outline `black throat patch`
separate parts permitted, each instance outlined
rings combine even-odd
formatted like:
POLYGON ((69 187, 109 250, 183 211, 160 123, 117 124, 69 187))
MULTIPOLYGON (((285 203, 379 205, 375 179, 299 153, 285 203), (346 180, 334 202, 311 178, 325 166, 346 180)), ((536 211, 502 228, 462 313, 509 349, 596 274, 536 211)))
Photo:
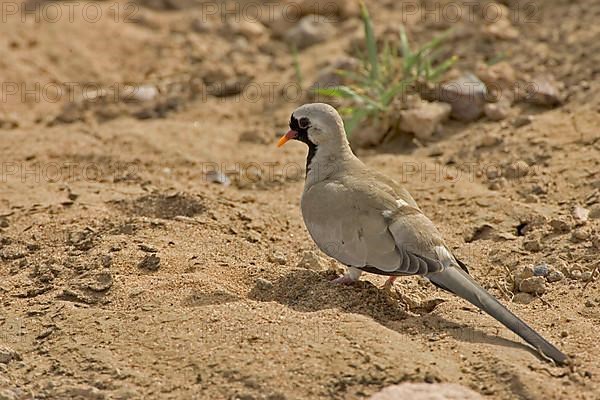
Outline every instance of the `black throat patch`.
POLYGON ((310 128, 310 122, 304 128, 300 127, 299 121, 292 114, 289 125, 290 129, 296 131, 298 134, 295 140, 298 140, 304 143, 308 146, 308 151, 306 163, 306 176, 310 169, 311 164, 312 160, 316 153, 317 145, 310 141, 308 137, 308 128, 310 128))

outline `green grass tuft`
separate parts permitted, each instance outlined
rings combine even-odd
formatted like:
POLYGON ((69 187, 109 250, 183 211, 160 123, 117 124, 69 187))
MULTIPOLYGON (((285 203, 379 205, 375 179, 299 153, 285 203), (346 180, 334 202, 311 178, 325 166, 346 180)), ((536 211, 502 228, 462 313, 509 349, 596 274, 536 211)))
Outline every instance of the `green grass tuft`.
POLYGON ((341 99, 344 105, 341 109, 345 122, 346 131, 349 137, 355 128, 367 119, 386 120, 390 117, 391 106, 394 101, 415 88, 416 84, 434 82, 438 81, 454 64, 457 60, 456 56, 439 61, 443 44, 451 31, 441 34, 419 48, 414 50, 410 46, 404 27, 400 29, 399 46, 393 46, 389 43, 385 43, 382 49, 378 49, 372 21, 365 4, 360 2, 360 11, 365 37, 366 54, 361 54, 362 67, 358 72, 344 71, 337 72, 342 76, 346 77, 351 84, 329 88, 316 88, 314 92, 320 95, 341 99))

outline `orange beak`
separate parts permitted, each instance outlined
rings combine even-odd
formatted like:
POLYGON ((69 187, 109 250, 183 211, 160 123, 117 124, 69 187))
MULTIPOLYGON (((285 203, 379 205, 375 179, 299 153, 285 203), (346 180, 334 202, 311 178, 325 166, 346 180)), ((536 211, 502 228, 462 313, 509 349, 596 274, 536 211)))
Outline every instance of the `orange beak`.
POLYGON ((287 142, 292 139, 296 138, 298 134, 297 132, 293 130, 289 130, 285 135, 280 138, 277 144, 277 147, 281 147, 282 146, 287 142))

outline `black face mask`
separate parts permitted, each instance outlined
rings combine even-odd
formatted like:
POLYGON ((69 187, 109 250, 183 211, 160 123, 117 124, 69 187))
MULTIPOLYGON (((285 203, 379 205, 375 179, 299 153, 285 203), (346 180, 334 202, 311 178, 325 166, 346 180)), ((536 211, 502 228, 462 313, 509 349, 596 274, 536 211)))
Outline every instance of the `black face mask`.
POLYGON ((309 150, 308 152, 306 164, 306 173, 307 175, 311 167, 311 162, 316 153, 317 147, 314 143, 309 140, 308 135, 308 130, 310 127, 310 120, 305 117, 300 118, 300 120, 296 119, 292 113, 289 125, 290 129, 298 133, 294 139, 302 142, 307 144, 309 150))

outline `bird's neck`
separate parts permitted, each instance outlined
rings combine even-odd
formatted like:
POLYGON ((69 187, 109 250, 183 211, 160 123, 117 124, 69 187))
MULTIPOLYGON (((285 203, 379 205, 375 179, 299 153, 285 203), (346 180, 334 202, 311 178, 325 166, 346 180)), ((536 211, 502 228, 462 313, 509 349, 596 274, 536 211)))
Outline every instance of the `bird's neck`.
POLYGON ((358 159, 353 153, 348 143, 343 143, 343 146, 328 146, 309 144, 306 165, 306 170, 305 185, 310 186, 331 177, 342 170, 349 162, 353 162, 358 159))

